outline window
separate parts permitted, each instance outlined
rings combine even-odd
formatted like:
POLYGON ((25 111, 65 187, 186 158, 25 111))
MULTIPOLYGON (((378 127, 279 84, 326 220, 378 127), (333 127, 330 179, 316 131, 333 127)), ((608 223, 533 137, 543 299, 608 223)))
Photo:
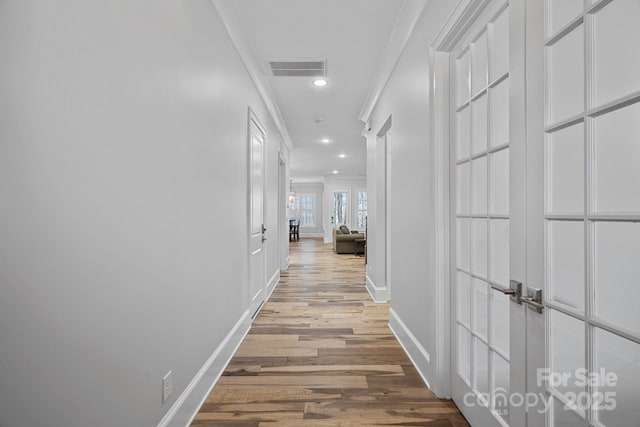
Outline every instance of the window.
POLYGON ((300 227, 315 227, 315 217, 316 213, 315 202, 315 194, 298 194, 295 198, 295 202, 294 207, 295 217, 300 220, 300 227))
POLYGON ((357 196, 357 228, 361 230, 366 228, 367 206, 367 191, 358 191, 357 196))

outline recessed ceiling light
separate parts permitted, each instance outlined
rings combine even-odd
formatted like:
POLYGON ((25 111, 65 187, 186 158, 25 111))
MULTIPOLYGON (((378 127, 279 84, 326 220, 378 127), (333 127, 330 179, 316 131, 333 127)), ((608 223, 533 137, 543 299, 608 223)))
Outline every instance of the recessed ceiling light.
POLYGON ((331 172, 334 174, 338 174, 338 172, 339 171, 335 170, 331 172))
POLYGON ((326 144, 330 143, 330 139, 328 138, 323 138, 321 141, 321 142, 326 144))
POLYGON ((323 78, 319 78, 319 79, 314 80, 313 84, 317 87, 323 87, 327 85, 327 80, 323 78))
POLYGON ((343 158, 347 157, 346 156, 346 154, 342 153, 338 155, 338 157, 343 158))

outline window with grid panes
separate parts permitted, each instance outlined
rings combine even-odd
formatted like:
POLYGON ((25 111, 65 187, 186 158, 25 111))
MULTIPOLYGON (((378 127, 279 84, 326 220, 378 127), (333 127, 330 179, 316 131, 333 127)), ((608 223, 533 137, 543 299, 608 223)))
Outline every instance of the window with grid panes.
POLYGON ((315 203, 315 194, 300 194, 295 196, 295 203, 294 205, 296 218, 300 220, 300 227, 314 227, 316 222, 315 218, 316 214, 315 203))

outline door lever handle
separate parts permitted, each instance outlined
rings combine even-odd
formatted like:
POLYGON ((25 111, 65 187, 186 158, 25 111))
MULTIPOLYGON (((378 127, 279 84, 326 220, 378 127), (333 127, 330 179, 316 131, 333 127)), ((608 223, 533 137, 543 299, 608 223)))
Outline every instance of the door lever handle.
POLYGON ((490 284, 491 288, 502 293, 503 294, 511 296, 517 304, 521 304, 522 288, 522 283, 516 280, 510 280, 510 284, 509 289, 496 284, 490 284))
POLYGON ((491 284, 491 288, 500 292, 506 295, 515 295, 516 293, 515 289, 507 288, 505 288, 501 286, 493 284, 491 284))
POLYGON ((538 313, 541 314, 545 307, 542 301, 542 290, 535 288, 528 288, 529 295, 523 296, 521 300, 538 313))

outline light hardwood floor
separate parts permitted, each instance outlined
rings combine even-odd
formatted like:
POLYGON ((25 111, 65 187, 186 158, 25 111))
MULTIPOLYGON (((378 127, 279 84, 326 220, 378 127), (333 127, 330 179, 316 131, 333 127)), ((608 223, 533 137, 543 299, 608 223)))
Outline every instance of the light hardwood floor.
POLYGON ((256 319, 251 330, 197 415, 192 426, 242 427, 295 427, 416 426, 461 427, 469 425, 451 401, 437 399, 426 387, 388 327, 388 304, 373 304, 364 286, 364 258, 351 255, 337 255, 320 239, 303 239, 290 245, 290 268, 282 274, 280 283, 256 319))

